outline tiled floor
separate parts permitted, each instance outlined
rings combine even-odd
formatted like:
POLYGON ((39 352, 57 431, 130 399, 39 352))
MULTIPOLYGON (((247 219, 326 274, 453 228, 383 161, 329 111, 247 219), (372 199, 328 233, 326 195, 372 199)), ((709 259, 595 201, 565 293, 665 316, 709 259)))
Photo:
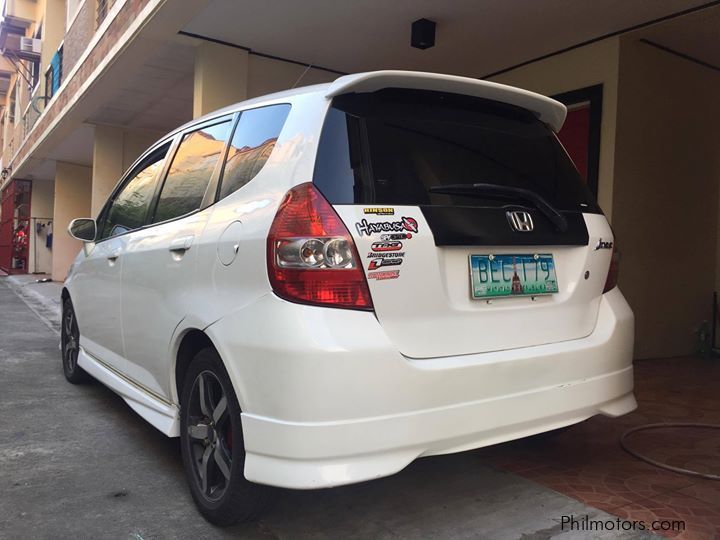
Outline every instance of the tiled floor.
MULTIPOLYGON (((553 437, 538 437, 512 442, 482 450, 481 454, 502 468, 533 480, 609 513, 631 520, 640 520, 648 524, 657 519, 685 520, 685 532, 659 532, 667 536, 684 539, 720 538, 720 481, 682 475, 651 466, 626 453, 619 445, 619 437, 628 428, 642 424, 662 422, 687 422, 720 424, 720 359, 708 360, 687 358, 639 361, 635 363, 636 395, 640 406, 634 413, 617 419, 595 417, 553 437)), ((632 448, 656 460, 676 466, 720 475, 720 430, 676 428, 664 428, 660 430, 635 433, 628 440, 632 448)))

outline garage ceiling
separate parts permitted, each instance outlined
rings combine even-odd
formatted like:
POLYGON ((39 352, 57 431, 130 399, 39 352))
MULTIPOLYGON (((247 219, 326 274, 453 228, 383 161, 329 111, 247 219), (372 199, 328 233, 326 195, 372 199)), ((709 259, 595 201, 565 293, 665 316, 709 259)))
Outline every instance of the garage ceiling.
POLYGON ((213 0, 183 31, 247 47, 255 51, 347 72, 397 68, 437 71, 479 77, 605 35, 623 30, 705 4, 707 0, 561 0, 395 0, 364 0, 353 2, 331 2, 327 0, 307 0, 300 2, 273 0, 213 0), (436 47, 423 51, 409 47, 410 23, 422 16, 438 22, 436 47))
POLYGON ((720 69, 720 5, 714 8, 708 9, 644 29, 633 36, 649 40, 654 43, 668 48, 676 52, 716 67, 720 69))

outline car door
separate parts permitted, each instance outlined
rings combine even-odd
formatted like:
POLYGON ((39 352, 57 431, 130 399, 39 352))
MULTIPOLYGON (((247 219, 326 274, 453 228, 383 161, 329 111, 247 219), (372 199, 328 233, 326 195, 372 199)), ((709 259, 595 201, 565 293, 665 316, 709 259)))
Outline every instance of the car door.
POLYGON ((96 243, 87 246, 84 252, 86 257, 76 264, 73 280, 73 301, 81 333, 81 346, 94 357, 120 372, 124 372, 126 367, 121 316, 121 275, 124 256, 129 238, 128 233, 144 224, 155 192, 160 169, 168 147, 164 145, 143 158, 126 176, 109 200, 98 219, 98 230, 96 243))
POLYGON ((130 234, 123 263, 122 280, 122 318, 129 377, 148 390, 169 399, 169 375, 171 371, 170 341, 174 331, 192 307, 195 265, 198 251, 197 245, 211 210, 204 210, 214 201, 217 178, 233 123, 234 116, 230 115, 192 127, 180 135, 174 155, 170 158, 149 219, 149 226, 130 234))

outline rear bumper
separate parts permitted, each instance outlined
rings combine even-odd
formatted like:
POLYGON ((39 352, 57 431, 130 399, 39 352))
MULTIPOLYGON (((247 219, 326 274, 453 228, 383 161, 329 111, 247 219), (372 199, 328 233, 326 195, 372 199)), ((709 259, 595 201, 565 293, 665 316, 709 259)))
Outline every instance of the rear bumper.
POLYGON ((603 296, 595 330, 587 338, 548 345, 458 357, 416 360, 400 356, 387 341, 372 314, 296 306, 268 296, 252 307, 253 321, 240 313, 209 328, 212 333, 225 334, 235 327, 235 340, 216 336, 215 343, 226 343, 226 350, 221 350, 241 401, 246 452, 245 475, 250 481, 290 488, 307 489, 335 486, 387 476, 402 469, 418 457, 460 451, 490 445, 576 423, 597 414, 618 416, 634 410, 632 362, 633 315, 618 288, 603 296), (252 336, 238 336, 237 328, 256 322, 252 336), (266 308, 274 324, 270 331, 259 325, 266 308))

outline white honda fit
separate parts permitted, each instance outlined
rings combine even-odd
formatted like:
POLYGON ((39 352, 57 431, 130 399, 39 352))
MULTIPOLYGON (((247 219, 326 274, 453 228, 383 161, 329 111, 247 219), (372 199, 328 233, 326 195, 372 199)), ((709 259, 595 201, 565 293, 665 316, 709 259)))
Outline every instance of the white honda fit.
POLYGON ((474 79, 412 72, 386 71, 344 76, 332 83, 293 90, 243 102, 187 124, 158 141, 128 170, 96 219, 77 219, 69 233, 85 242, 68 275, 63 292, 62 352, 65 376, 73 383, 94 377, 120 394, 135 411, 169 437, 179 437, 191 492, 202 514, 216 525, 253 517, 263 507, 270 486, 305 489, 336 486, 394 474, 419 457, 472 449, 570 425, 597 414, 616 416, 633 411, 633 314, 617 286, 612 230, 555 135, 567 113, 564 105, 534 93, 474 79))

